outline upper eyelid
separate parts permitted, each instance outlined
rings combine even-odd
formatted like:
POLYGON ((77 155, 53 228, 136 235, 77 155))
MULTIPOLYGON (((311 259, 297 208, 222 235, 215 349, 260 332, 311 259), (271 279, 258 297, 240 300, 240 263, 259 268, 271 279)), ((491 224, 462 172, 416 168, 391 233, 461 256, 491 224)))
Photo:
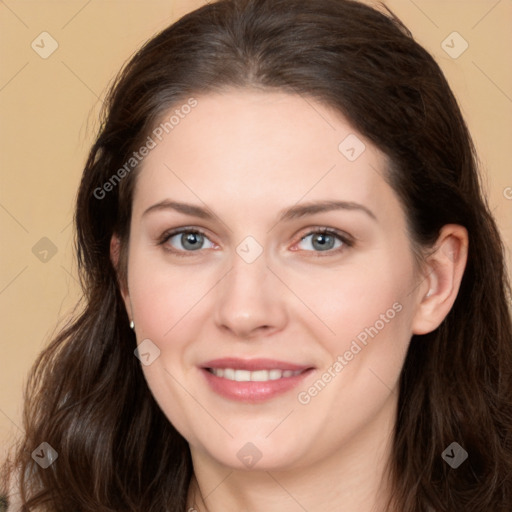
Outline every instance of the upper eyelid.
MULTIPOLYGON (((352 236, 347 233, 337 230, 330 228, 321 228, 323 229, 309 230, 305 235, 301 236, 298 242, 293 243, 296 245, 306 238, 312 235, 320 233, 335 237, 342 242, 344 246, 352 247, 356 241, 355 237, 352 236)), ((330 251, 304 251, 307 252, 316 252, 320 253, 323 252, 328 253, 330 252, 334 254, 335 250, 330 251)))
POLYGON ((190 227, 182 227, 184 228, 179 228, 167 230, 159 237, 159 240, 165 241, 175 236, 185 233, 197 233, 208 238, 211 242, 210 237, 206 231, 200 228, 190 227))
MULTIPOLYGON (((298 240, 293 243, 294 246, 299 243, 305 238, 315 234, 322 233, 335 236, 346 245, 351 245, 355 243, 356 239, 351 235, 343 231, 325 226, 312 226, 314 227, 305 228, 306 230, 299 238, 298 240)), ((216 245, 218 245, 208 234, 204 229, 196 227, 183 227, 166 231, 159 239, 159 241, 162 245, 175 236, 188 232, 200 234, 216 245)), ((193 251, 184 251, 176 249, 179 252, 195 252, 193 251)), ((316 252, 314 251, 305 251, 308 252, 316 252)))

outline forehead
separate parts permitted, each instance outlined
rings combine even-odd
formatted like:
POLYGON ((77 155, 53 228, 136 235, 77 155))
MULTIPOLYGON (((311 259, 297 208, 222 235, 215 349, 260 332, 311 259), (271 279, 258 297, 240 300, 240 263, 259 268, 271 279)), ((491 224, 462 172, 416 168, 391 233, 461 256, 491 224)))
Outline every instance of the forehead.
POLYGON ((339 112, 310 98, 279 92, 267 92, 248 90, 231 90, 197 97, 195 107, 181 110, 177 104, 163 117, 160 132, 152 132, 155 145, 143 162, 136 189, 134 211, 169 196, 215 204, 222 200, 223 204, 238 203, 239 208, 246 209, 264 206, 278 209, 301 200, 330 199, 354 200, 374 204, 393 194, 383 178, 387 163, 387 157, 355 130, 339 112), (181 115, 175 115, 172 124, 165 125, 178 110, 181 115), (160 133, 161 140, 153 134, 160 133))

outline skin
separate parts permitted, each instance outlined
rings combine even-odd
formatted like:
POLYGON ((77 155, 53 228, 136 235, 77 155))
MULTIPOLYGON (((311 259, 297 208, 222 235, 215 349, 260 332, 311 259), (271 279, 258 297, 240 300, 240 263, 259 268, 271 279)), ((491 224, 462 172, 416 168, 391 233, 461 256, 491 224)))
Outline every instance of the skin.
MULTIPOLYGON (((324 511, 367 512, 380 510, 391 489, 384 472, 389 459, 398 397, 398 380, 411 335, 432 331, 442 322, 456 298, 467 255, 467 233, 462 226, 448 225, 441 230, 434 252, 420 268, 414 257, 403 210, 396 194, 384 179, 387 158, 337 112, 315 101, 294 95, 247 90, 229 90, 197 98, 199 104, 145 157, 135 190, 128 254, 128 277, 122 291, 129 317, 134 320, 138 344, 148 338, 160 349, 160 356, 143 369, 149 387, 166 416, 189 442, 195 473, 189 493, 189 507, 201 511, 324 511), (217 395, 208 387, 198 366, 209 360, 229 356, 244 358, 263 357, 310 365, 315 369, 298 388, 259 404, 239 403, 217 395), (296 395, 313 385, 347 351, 358 334, 384 316, 397 303, 401 309, 307 404, 300 403, 296 395), (354 202, 369 209, 377 219, 360 210, 336 209, 279 222, 280 212, 296 205, 325 200, 354 202), (201 250, 186 252, 178 235, 159 246, 158 241, 166 231, 183 227, 201 229, 207 237, 201 250), (335 229, 354 238, 353 247, 337 241, 335 248, 322 252, 308 235, 323 228, 335 229), (206 208, 215 215, 208 220, 169 209, 145 210, 166 199, 206 208), (355 134, 367 148, 353 163, 337 149, 348 134, 355 134), (264 251, 253 263, 247 263, 235 250, 250 234, 264 251), (262 458, 250 469, 236 455, 248 441, 258 448, 262 458), (164 249, 181 251, 182 257, 164 249)), ((114 235, 111 246, 112 260, 117 263, 120 242, 114 235)))

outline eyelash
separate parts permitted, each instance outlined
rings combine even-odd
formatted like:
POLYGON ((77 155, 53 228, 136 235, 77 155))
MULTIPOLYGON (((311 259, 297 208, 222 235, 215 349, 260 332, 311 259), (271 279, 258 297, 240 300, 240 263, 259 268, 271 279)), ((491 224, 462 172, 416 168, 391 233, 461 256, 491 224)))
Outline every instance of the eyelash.
MULTIPOLYGON (((319 234, 331 236, 341 241, 343 245, 335 249, 325 251, 302 251, 315 254, 315 257, 322 257, 334 255, 354 246, 355 242, 349 235, 334 229, 325 227, 323 228, 314 228, 303 236, 302 235, 296 245, 309 236, 319 234), (322 254, 324 252, 327 254, 322 254)), ((164 245, 173 237, 184 233, 197 234, 203 236, 209 240, 208 235, 200 229, 196 228, 180 228, 182 229, 168 231, 161 235, 157 243, 159 246, 163 246, 164 250, 177 256, 182 257, 186 257, 200 251, 188 251, 172 249, 164 245)))

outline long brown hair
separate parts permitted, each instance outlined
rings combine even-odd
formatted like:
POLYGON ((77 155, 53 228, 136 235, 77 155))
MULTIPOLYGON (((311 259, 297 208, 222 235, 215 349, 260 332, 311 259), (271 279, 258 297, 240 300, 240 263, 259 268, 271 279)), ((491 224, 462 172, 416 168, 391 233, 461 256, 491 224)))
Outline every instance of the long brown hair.
POLYGON ((509 512, 512 502, 512 327, 507 301, 510 294, 499 233, 481 192, 474 148, 460 109, 438 65, 395 16, 350 0, 220 0, 190 13, 146 43, 123 69, 107 98, 101 129, 86 162, 76 204, 76 246, 84 295, 83 308, 72 323, 63 330, 37 360, 28 382, 24 418, 25 435, 12 466, 20 476, 24 510, 83 511, 183 512, 193 468, 187 443, 163 414, 150 393, 134 351, 136 343, 118 287, 126 282, 126 250, 137 169, 127 174, 101 198, 97 191, 127 162, 170 108, 209 92, 229 88, 254 87, 303 95, 335 108, 391 159, 387 178, 406 210, 412 243, 421 251, 433 245, 442 226, 451 222, 465 226, 469 234, 469 257, 456 303, 439 328, 427 335, 413 336, 401 376, 398 413, 390 467, 394 490, 392 508, 405 512, 440 511, 509 512), (43 440, 56 449, 59 458, 47 469, 40 468, 29 455, 43 440), (470 458, 454 470, 440 456, 454 440, 468 452, 470 458), (119 267, 115 269, 108 254, 112 233, 119 234, 123 246, 119 267))

